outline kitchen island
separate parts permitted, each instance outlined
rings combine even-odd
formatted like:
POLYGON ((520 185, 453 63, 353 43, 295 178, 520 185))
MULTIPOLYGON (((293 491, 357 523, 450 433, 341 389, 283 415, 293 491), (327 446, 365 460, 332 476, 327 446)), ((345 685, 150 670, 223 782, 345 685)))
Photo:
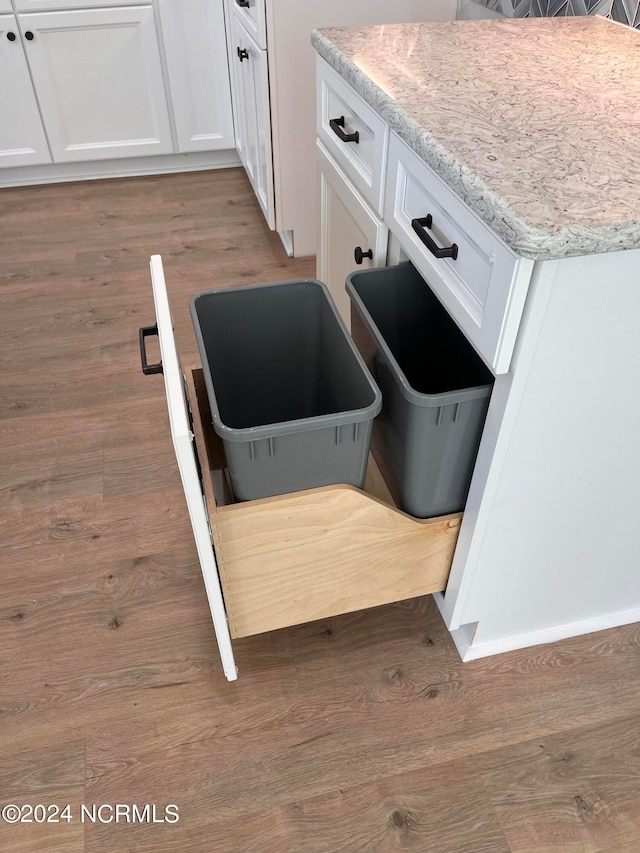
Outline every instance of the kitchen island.
POLYGON ((495 384, 447 588, 437 599, 443 616, 465 660, 640 620, 640 560, 634 534, 640 505, 637 483, 640 476, 640 399, 635 376, 640 362, 640 165, 635 154, 640 137, 640 33, 593 17, 462 22, 323 30, 312 35, 319 54, 318 122, 321 199, 321 267, 332 270, 331 247, 345 230, 328 201, 331 192, 339 193, 369 239, 372 266, 406 257, 412 261, 495 375, 495 384), (459 246, 459 257, 437 257, 434 248, 459 246), (344 142, 329 121, 342 118, 344 142), (340 104, 345 115, 330 114, 340 104))

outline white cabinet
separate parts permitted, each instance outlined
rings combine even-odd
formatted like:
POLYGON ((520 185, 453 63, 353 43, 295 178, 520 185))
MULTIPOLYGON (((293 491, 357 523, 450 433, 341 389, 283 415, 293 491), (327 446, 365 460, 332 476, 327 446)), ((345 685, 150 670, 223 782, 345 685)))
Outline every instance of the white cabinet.
POLYGON ((232 74, 235 108, 234 113, 237 150, 270 228, 276 228, 275 213, 268 71, 266 54, 251 37, 238 16, 232 13, 230 24, 229 60, 232 74))
POLYGON ((26 47, 26 52, 55 163, 170 153, 173 146, 152 6, 131 7, 20 14, 18 18, 26 47))
POLYGON ((249 34, 260 48, 264 50, 267 49, 266 16, 265 0, 229 0, 229 12, 236 14, 249 34))
POLYGON ((317 154, 319 189, 319 231, 317 265, 317 277, 326 284, 346 324, 350 328, 350 300, 345 288, 345 280, 348 274, 358 267, 365 269, 386 264, 388 229, 358 193, 318 141, 317 154))
POLYGON ((222 0, 159 0, 159 4, 169 83, 179 151, 184 152, 229 149, 234 147, 233 121, 222 0))
POLYGON ((358 97, 325 62, 318 67, 317 122, 318 136, 330 155, 342 169, 348 171, 350 178, 358 190, 378 214, 382 215, 382 191, 389 135, 389 127, 362 99, 358 97))
POLYGON ((486 363, 497 374, 508 373, 528 289, 533 262, 519 257, 494 234, 409 147, 392 132, 390 138, 386 182, 384 218, 403 245, 408 256, 486 363))
POLYGON ((0 13, 13 13, 13 8, 11 4, 11 0, 0 0, 0 13))
POLYGON ((50 163, 51 158, 24 52, 15 15, 0 15, 0 115, 2 119, 0 123, 0 167, 20 166, 50 163))
POLYGON ((282 232, 292 231, 295 256, 316 254, 315 212, 317 208, 316 188, 314 179, 315 139, 315 52, 310 42, 310 33, 316 28, 401 22, 447 21, 456 19, 457 0, 347 0, 266 0, 266 7, 272 130, 274 154, 274 176, 277 231, 282 232))
MULTIPOLYGON (((533 261, 517 256, 405 143, 392 133, 383 180, 383 221, 389 229, 389 254, 408 256, 496 377, 445 593, 435 599, 464 661, 574 636, 640 620, 640 578, 634 532, 638 514, 637 468, 640 396, 629 392, 631 369, 640 359, 637 318, 640 307, 638 276, 640 249, 533 261), (615 418, 616 407, 624 410, 623 418, 615 418)), ((320 230, 333 234, 346 227, 347 216, 323 201, 320 230)), ((345 180, 356 186, 358 171, 353 163, 344 166, 345 180)), ((321 158, 320 187, 331 172, 321 158)))
MULTIPOLYGON (((266 168, 274 174, 268 185, 274 201, 268 205, 270 227, 275 228, 296 256, 313 255, 317 250, 316 216, 317 202, 315 175, 315 52, 309 39, 314 28, 414 21, 446 21, 456 19, 457 0, 397 0, 391 4, 386 0, 241 0, 226 0, 229 31, 229 60, 232 71, 232 88, 238 149, 242 159, 241 116, 251 109, 251 104, 245 100, 244 89, 237 85, 234 67, 237 63, 238 21, 242 24, 241 32, 258 49, 262 50, 264 60, 268 62, 268 74, 264 70, 266 116, 265 139, 273 147, 266 168)), ((374 141, 368 138, 366 148, 374 141)), ((261 205, 265 208, 264 198, 260 198, 261 205)))

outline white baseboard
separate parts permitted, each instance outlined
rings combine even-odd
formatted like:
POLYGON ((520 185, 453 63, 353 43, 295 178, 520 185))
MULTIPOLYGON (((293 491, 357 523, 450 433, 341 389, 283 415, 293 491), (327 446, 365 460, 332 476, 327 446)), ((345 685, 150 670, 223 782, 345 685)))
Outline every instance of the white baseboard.
POLYGON ((221 151, 199 152, 113 160, 67 163, 0 169, 0 188, 85 180, 152 175, 226 168, 240 166, 240 161, 235 149, 221 151))
MULTIPOLYGON (((511 651, 554 642, 625 625, 640 622, 640 607, 629 610, 622 611, 567 624, 483 642, 474 642, 477 623, 462 626, 450 632, 463 663, 511 651)), ((442 612, 444 597, 440 592, 433 596, 442 612)))

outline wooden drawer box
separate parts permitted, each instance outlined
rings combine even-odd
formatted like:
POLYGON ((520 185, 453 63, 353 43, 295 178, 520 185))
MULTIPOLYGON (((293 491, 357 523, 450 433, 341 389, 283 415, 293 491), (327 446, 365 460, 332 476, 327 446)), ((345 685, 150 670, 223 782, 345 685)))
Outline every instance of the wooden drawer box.
POLYGON ((526 296, 533 262, 519 257, 490 230, 408 146, 392 133, 390 139, 384 210, 384 221, 401 242, 410 259, 490 368, 497 374, 508 372, 526 296), (444 257, 435 256, 439 249, 445 249, 444 257), (446 250, 451 250, 454 256, 446 257, 446 250))
POLYGON ((193 427, 216 556, 232 639, 443 590, 448 577, 460 523, 461 514, 419 521, 397 510, 371 457, 364 491, 345 485, 332 486, 265 499, 234 504, 225 478, 223 449, 212 427, 202 369, 191 369, 186 378, 193 411, 193 427))

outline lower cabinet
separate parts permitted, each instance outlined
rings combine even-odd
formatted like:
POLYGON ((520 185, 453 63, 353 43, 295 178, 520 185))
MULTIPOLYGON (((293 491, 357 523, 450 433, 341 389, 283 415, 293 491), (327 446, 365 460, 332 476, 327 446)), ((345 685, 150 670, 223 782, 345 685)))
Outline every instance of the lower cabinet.
POLYGON ((185 152, 232 149, 234 145, 233 122, 223 7, 222 0, 191 0, 187 3, 174 0, 158 0, 161 19, 169 85, 177 136, 178 151, 185 152))
MULTIPOLYGON (((0 79, 11 85, 0 85, 0 167, 21 167, 198 152, 230 151, 235 145, 223 0, 160 0, 99 7, 99 0, 76 3, 76 8, 47 10, 61 4, 40 0, 26 6, 24 1, 18 14, 0 14, 0 79)), ((256 186, 266 185, 264 154, 261 165, 257 154, 252 154, 256 186)), ((268 137, 254 109, 255 143, 268 137)), ((38 179, 57 179, 59 172, 54 165, 50 170, 37 170, 38 179)), ((266 61, 257 64, 262 75, 259 91, 266 90, 266 61)), ((117 163, 104 168, 110 174, 118 174, 117 163)), ((12 184, 17 178, 6 172, 3 179, 12 184)), ((27 169, 16 181, 31 177, 27 169)), ((271 170, 270 146, 267 159, 271 170)))
POLYGON ((230 28, 229 59, 234 95, 236 148, 270 228, 275 230, 275 213, 269 87, 267 53, 257 45, 238 16, 231 12, 230 28))
POLYGON ((0 15, 0 81, 10 81, 10 85, 0 85, 0 167, 38 165, 52 162, 21 39, 16 17, 12 14, 0 15))
POLYGON ((21 14, 18 19, 54 162, 67 162, 170 153, 173 147, 153 10, 148 5, 122 8, 109 8, 21 14))
POLYGON ((350 328, 350 301, 345 288, 345 279, 354 269, 384 266, 387 258, 388 229, 353 186, 319 141, 317 147, 317 162, 320 205, 317 264, 317 278, 326 284, 346 324, 350 328))

